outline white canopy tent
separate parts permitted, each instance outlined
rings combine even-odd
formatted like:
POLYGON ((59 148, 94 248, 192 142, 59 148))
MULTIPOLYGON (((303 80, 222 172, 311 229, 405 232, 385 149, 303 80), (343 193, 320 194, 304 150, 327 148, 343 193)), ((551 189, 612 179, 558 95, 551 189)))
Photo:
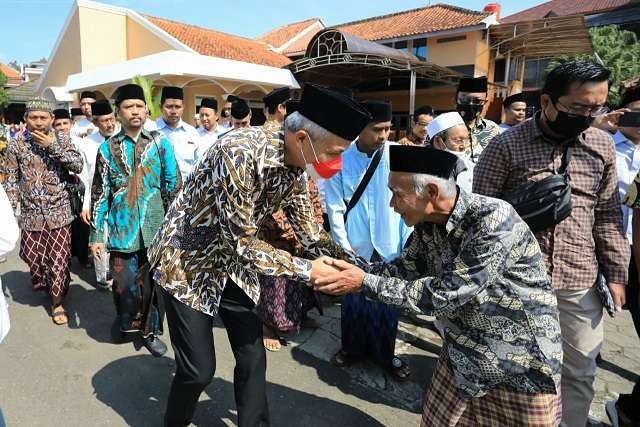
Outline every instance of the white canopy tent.
POLYGON ((146 56, 84 72, 67 76, 66 92, 74 92, 98 87, 120 85, 131 81, 132 77, 137 75, 154 80, 174 76, 214 81, 228 92, 232 91, 226 86, 230 83, 247 83, 256 85, 268 91, 265 87, 279 87, 286 86, 292 88, 300 87, 290 70, 286 69, 202 55, 194 53, 171 50, 146 56))

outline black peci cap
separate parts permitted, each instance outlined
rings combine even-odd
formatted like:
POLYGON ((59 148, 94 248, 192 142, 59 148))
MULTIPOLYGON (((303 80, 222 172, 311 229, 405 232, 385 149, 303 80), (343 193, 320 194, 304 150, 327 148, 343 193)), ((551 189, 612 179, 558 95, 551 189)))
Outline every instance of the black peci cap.
POLYGON ((444 179, 448 179, 452 177, 458 161, 458 156, 445 151, 427 147, 396 145, 389 146, 390 164, 390 171, 395 172, 402 172, 433 175, 444 179))

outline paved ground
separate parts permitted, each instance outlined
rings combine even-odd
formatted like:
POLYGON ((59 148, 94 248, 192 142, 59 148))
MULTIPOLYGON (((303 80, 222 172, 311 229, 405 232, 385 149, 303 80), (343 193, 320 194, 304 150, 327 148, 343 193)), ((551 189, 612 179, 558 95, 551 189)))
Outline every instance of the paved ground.
MULTIPOLYGON (((164 358, 153 358, 133 343, 115 345, 110 343, 109 329, 114 315, 111 294, 93 288, 92 271, 75 266, 67 306, 72 318, 68 327, 56 327, 50 320, 45 295, 31 292, 27 267, 13 255, 0 269, 12 316, 12 330, 0 349, 0 404, 8 426, 156 426, 160 423, 173 370, 173 355, 171 351, 164 358)), ((428 328, 431 323, 419 319, 419 325, 403 322, 396 346, 413 368, 412 380, 405 383, 392 382, 379 368, 363 363, 346 369, 335 368, 328 361, 339 346, 339 307, 328 303, 323 317, 313 315, 316 326, 303 329, 280 353, 268 353, 268 392, 273 425, 303 426, 410 426, 419 424, 422 393, 430 378, 441 343, 438 335, 428 328)), ((607 338, 596 385, 598 393, 591 410, 595 419, 606 419, 602 404, 616 393, 629 391, 640 369, 640 344, 627 314, 606 323, 607 338)), ((218 363, 216 377, 203 395, 194 421, 195 426, 235 425, 237 421, 234 406, 232 381, 233 369, 232 357, 224 329, 219 326, 214 331, 218 363)))

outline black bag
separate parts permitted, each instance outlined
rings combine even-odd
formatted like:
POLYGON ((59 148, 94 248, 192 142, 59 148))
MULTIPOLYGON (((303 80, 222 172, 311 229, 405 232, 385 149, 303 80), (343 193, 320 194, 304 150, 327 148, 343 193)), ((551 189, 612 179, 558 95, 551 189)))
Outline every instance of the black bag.
POLYGON ((557 174, 551 175, 539 181, 533 182, 528 182, 504 195, 503 199, 511 204, 533 232, 541 231, 557 224, 569 216, 572 210, 570 178, 567 172, 569 162, 571 158, 573 147, 568 144, 564 152, 561 167, 557 174))
POLYGON ((78 217, 82 212, 85 189, 83 182, 75 175, 73 176, 68 174, 65 181, 65 187, 69 195, 70 204, 72 213, 73 213, 74 217, 78 217))

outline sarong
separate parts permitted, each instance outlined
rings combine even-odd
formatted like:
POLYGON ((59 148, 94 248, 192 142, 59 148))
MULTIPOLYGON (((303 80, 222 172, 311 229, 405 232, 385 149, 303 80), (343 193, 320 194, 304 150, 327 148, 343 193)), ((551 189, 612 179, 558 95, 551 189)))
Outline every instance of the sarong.
POLYGON ((479 398, 464 399, 459 395, 454 378, 444 360, 439 359, 428 390, 425 397, 421 427, 484 427, 505 426, 556 427, 561 423, 562 411, 560 390, 558 387, 558 394, 530 394, 511 391, 504 389, 496 389, 479 398))
POLYGON ((279 331, 285 332, 292 331, 298 332, 307 312, 314 307, 318 306, 316 298, 312 289, 303 282, 296 281, 281 277, 260 276, 260 283, 261 287, 260 296, 260 300, 256 308, 258 316, 268 326, 279 331))
POLYGON ((150 269, 146 248, 132 253, 110 252, 110 268, 113 281, 112 287, 115 305, 121 332, 127 332, 140 331, 144 337, 162 334, 162 322, 164 315, 164 304, 150 275, 150 269))
POLYGON ((68 291, 70 280, 69 268, 70 264, 71 234, 69 225, 51 230, 33 231, 22 230, 19 257, 29 266, 33 290, 44 290, 49 294, 53 306, 61 305, 68 291))
POLYGON ((71 254, 76 257, 79 263, 84 266, 89 264, 89 257, 88 250, 90 227, 86 224, 77 216, 71 224, 71 254))
POLYGON ((395 345, 400 311, 380 302, 367 300, 362 293, 348 294, 343 297, 341 309, 341 332, 342 350, 350 356, 357 358, 366 358, 374 362, 383 368, 387 368, 391 365, 395 352, 395 345))

